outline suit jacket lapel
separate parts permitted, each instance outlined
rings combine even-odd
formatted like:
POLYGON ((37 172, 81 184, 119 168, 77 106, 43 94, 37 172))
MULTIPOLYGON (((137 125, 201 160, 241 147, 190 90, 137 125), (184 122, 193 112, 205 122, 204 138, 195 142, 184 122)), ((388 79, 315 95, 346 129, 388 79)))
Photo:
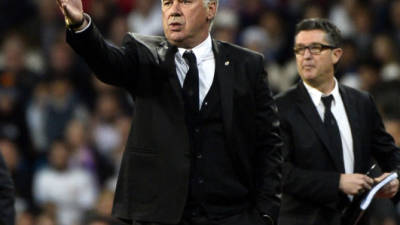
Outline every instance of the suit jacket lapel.
MULTIPOLYGON (((215 58, 215 75, 214 79, 218 82, 220 93, 221 103, 223 116, 224 125, 226 129, 228 140, 232 139, 232 124, 233 102, 233 91, 234 75, 233 68, 227 53, 214 39, 213 41, 213 50, 215 58)), ((229 140, 227 143, 231 143, 229 140)))
POLYGON ((343 160, 339 157, 335 149, 332 148, 328 135, 326 131, 323 123, 314 104, 313 103, 309 94, 303 84, 301 80, 297 86, 297 98, 296 103, 300 110, 303 114, 306 119, 326 148, 331 156, 338 171, 344 172, 344 166, 343 160))
POLYGON ((362 152, 360 144, 361 142, 361 136, 358 117, 357 116, 357 111, 355 103, 351 96, 342 85, 339 85, 339 89, 343 102, 346 112, 350 126, 353 139, 354 164, 354 172, 361 172, 361 166, 362 166, 359 162, 361 161, 362 155, 361 157, 362 152))
MULTIPOLYGON (((233 89, 234 75, 232 65, 226 52, 220 46, 214 39, 212 45, 215 58, 215 76, 214 78, 218 84, 220 92, 221 104, 223 116, 223 121, 226 128, 228 143, 232 140, 232 123, 233 101, 233 89)), ((157 52, 160 65, 163 70, 168 72, 168 78, 171 85, 182 106, 183 106, 183 100, 181 92, 181 87, 178 80, 176 72, 175 59, 175 55, 177 51, 177 47, 170 45, 167 41, 163 41, 157 49, 157 52)))
POLYGON ((170 44, 166 41, 162 41, 157 49, 157 53, 160 66, 161 67, 163 71, 167 71, 167 73, 168 79, 178 99, 180 104, 183 106, 183 100, 181 92, 181 86, 180 86, 178 78, 177 79, 175 60, 175 55, 177 51, 177 47, 170 44))

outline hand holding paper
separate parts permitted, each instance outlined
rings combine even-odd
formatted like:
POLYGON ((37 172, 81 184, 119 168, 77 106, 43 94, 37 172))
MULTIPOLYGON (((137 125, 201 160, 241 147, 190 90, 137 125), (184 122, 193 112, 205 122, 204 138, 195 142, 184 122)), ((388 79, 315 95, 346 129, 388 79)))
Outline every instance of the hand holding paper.
MULTIPOLYGON (((383 188, 379 190, 375 196, 377 198, 392 198, 397 192, 399 188, 399 181, 398 179, 394 179, 382 187, 383 188)), ((380 176, 374 179, 374 182, 377 183, 381 182, 383 179, 390 175, 390 173, 385 173, 380 176)))
POLYGON ((371 189, 372 186, 374 182, 373 179, 366 175, 362 174, 341 174, 339 184, 339 189, 346 194, 351 195, 355 195, 359 194, 364 191, 367 190, 371 189))

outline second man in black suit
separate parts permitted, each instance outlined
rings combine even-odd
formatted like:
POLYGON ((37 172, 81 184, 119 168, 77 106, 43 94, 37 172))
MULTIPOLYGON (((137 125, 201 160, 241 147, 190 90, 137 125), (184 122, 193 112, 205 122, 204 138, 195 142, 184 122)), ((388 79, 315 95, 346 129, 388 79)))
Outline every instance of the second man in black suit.
MULTIPOLYGON (((400 151, 394 144, 392 137, 386 133, 374 102, 369 94, 347 87, 338 83, 334 76, 335 68, 343 53, 340 47, 341 35, 337 27, 327 20, 321 19, 307 19, 297 24, 294 51, 296 57, 297 67, 301 80, 295 87, 277 96, 277 103, 281 119, 282 135, 285 141, 285 157, 283 191, 281 211, 281 225, 319 225, 323 224, 336 225, 341 224, 343 210, 348 206, 351 199, 357 194, 371 188, 374 180, 365 174, 375 159, 385 172, 396 171, 400 168, 400 151)), ((396 180, 389 183, 377 196, 389 198, 395 196, 400 182, 396 180)), ((375 181, 381 180, 387 173, 379 177, 375 181)))

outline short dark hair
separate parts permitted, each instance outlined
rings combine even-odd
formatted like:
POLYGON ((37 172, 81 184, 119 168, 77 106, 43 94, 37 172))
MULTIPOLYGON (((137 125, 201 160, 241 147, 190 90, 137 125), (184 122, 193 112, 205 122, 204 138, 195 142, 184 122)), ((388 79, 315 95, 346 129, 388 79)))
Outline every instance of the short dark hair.
POLYGON ((326 34, 326 39, 329 43, 335 47, 340 47, 342 42, 342 38, 340 30, 338 29, 336 25, 335 25, 327 19, 319 18, 308 18, 310 19, 305 19, 299 22, 296 26, 295 36, 302 31, 317 30, 321 30, 325 32, 326 34))

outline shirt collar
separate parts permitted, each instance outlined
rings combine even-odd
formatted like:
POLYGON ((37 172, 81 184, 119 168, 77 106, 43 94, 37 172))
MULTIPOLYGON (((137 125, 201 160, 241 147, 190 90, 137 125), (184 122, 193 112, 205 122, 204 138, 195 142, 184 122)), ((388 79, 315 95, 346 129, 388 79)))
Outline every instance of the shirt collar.
POLYGON ((198 64, 205 60, 210 59, 208 58, 213 57, 212 46, 212 40, 210 34, 208 34, 208 37, 201 43, 195 47, 191 49, 179 48, 178 49, 179 54, 178 54, 180 58, 182 58, 185 51, 190 50, 194 53, 196 57, 197 63, 198 64))
POLYGON ((332 106, 336 104, 337 100, 340 99, 340 95, 338 85, 336 78, 334 78, 335 85, 333 90, 330 93, 326 94, 323 93, 317 89, 309 85, 305 82, 303 80, 303 83, 305 87, 310 95, 313 102, 315 106, 322 104, 321 97, 326 96, 333 95, 334 98, 332 102, 332 106))

